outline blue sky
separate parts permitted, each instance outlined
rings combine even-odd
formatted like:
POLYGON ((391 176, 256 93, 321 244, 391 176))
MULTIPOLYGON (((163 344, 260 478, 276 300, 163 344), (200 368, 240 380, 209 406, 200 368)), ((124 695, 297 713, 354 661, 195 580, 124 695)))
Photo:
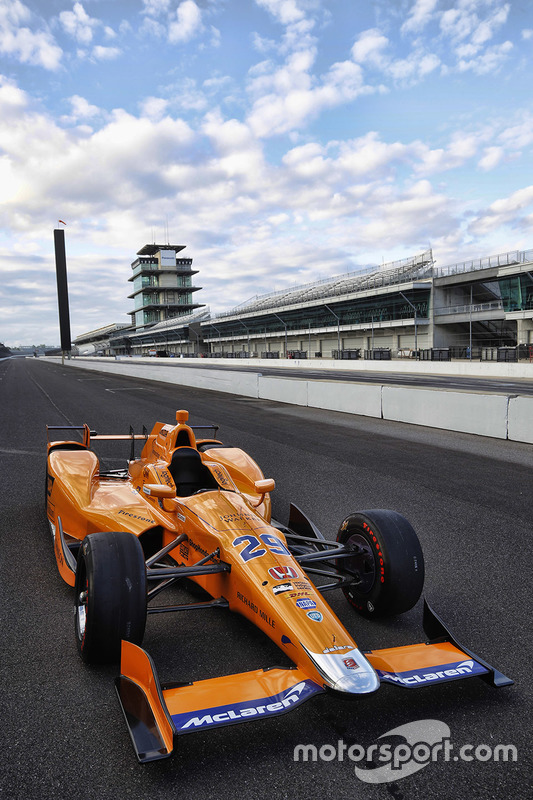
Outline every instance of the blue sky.
POLYGON ((533 4, 516 0, 83 0, 0 0, 0 340, 8 344, 59 342, 52 231, 59 219, 66 221, 72 336, 114 322, 129 322, 130 264, 143 243, 166 240, 186 245, 203 290, 194 297, 217 313, 259 294, 414 255, 431 246, 438 266, 500 252, 533 247, 533 100, 531 90, 533 42, 533 4))

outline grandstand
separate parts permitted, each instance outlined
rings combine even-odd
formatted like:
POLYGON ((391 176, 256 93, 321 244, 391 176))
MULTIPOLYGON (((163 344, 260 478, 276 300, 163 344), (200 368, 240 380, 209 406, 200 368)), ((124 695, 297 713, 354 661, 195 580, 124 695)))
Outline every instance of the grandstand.
POLYGON ((122 355, 214 356, 232 358, 359 358, 424 357, 424 353, 440 353, 439 357, 499 357, 498 349, 533 348, 533 250, 513 251, 440 267, 435 265, 432 249, 412 257, 255 297, 228 311, 213 315, 204 307, 134 330, 111 325, 80 337, 75 342, 94 340, 103 333, 109 336, 106 353, 122 355))

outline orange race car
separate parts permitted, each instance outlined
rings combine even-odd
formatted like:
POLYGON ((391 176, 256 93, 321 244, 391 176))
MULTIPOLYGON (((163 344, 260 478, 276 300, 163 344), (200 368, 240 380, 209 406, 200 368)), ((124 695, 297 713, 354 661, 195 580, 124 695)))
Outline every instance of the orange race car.
POLYGON ((373 693, 384 682, 410 689, 476 676, 499 688, 513 682, 458 643, 425 601, 423 623, 428 642, 363 652, 323 599, 323 593, 340 587, 356 611, 368 618, 407 611, 415 605, 423 591, 424 559, 416 533, 406 519, 392 510, 371 510, 350 514, 340 525, 337 541, 327 541, 312 522, 293 504, 287 527, 272 519, 270 497, 275 481, 265 478, 256 463, 242 450, 204 436, 208 429, 188 426, 188 411, 177 411, 175 425, 157 422, 150 434, 99 437, 85 425, 74 429, 82 432, 82 441, 50 441, 50 433, 64 429, 49 425, 46 500, 59 574, 75 591, 75 634, 80 655, 87 663, 121 662, 116 688, 139 762, 169 757, 177 735, 286 713, 317 693, 328 691, 344 697, 373 693), (161 687, 152 658, 141 648, 147 614, 225 607, 248 618, 278 645, 294 663, 293 668, 269 668, 173 686, 161 687), (90 443, 94 441, 131 441, 131 454, 125 470, 103 471, 90 443), (213 600, 166 606, 153 602, 164 590, 186 577, 205 589, 213 600), (143 441, 141 456, 135 458, 135 441, 143 441))

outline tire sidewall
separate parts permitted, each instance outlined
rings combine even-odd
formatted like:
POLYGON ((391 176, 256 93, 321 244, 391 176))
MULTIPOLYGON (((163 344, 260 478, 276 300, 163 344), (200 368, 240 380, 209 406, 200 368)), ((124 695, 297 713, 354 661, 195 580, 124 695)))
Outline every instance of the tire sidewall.
MULTIPOLYGON (((424 563, 422 550, 417 535, 408 521, 401 515, 396 512, 387 510, 361 511, 350 515, 342 523, 336 540, 346 544, 352 535, 359 535, 367 541, 374 557, 375 573, 374 583, 369 591, 364 593, 359 592, 356 585, 344 588, 345 596, 361 615, 370 618, 405 612, 415 605, 422 591, 424 578, 424 563)), ((338 564, 342 570, 342 561, 338 564)))
POLYGON ((75 584, 75 631, 78 650, 86 663, 113 663, 120 659, 121 639, 141 645, 146 621, 146 572, 143 550, 136 536, 127 532, 90 533, 84 540, 80 548, 75 584), (86 616, 84 634, 80 636, 79 614, 78 610, 80 593, 88 591, 85 609, 86 616))

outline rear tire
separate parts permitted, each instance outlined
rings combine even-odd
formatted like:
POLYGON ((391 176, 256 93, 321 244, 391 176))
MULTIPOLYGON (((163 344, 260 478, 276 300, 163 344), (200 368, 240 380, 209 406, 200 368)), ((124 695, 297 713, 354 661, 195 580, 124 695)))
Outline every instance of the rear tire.
POLYGON ((351 514, 342 522, 336 541, 354 547, 354 557, 339 559, 336 566, 341 570, 347 570, 358 575, 359 582, 343 588, 346 598, 362 616, 369 618, 404 613, 415 605, 422 592, 424 580, 424 560, 419 540, 410 523, 399 513, 388 510, 370 510, 351 514))
POLYGON ((114 663, 120 660, 121 639, 141 645, 144 633, 147 607, 146 572, 143 550, 137 537, 127 532, 100 532, 88 535, 81 544, 77 565, 75 585, 75 633, 79 652, 85 663, 114 663))

